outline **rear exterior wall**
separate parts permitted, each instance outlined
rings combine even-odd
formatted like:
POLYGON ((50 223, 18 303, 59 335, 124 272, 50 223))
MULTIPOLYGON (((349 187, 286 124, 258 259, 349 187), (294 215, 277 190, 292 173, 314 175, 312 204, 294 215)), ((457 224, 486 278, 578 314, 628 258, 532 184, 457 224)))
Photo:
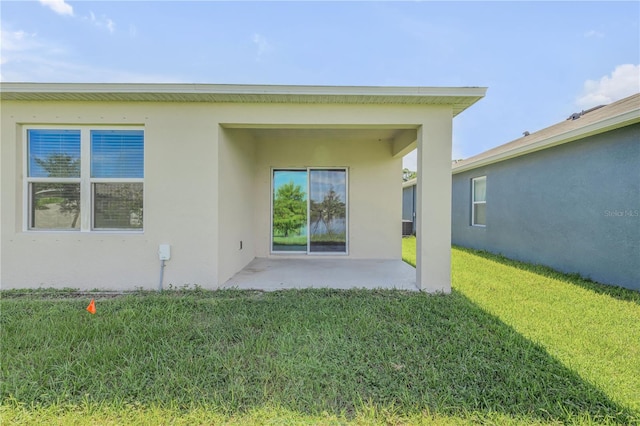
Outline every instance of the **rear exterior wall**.
POLYGON ((1 134, 0 283, 2 289, 43 287, 116 290, 153 289, 158 288, 160 275, 159 244, 171 244, 171 259, 166 262, 163 281, 165 286, 199 285, 209 289, 217 288, 256 256, 270 256, 270 225, 271 169, 279 167, 343 167, 348 170, 349 258, 401 259, 401 156, 393 157, 391 140, 333 140, 329 138, 310 140, 299 137, 257 140, 255 127, 282 128, 345 128, 375 126, 386 123, 406 129, 419 124, 434 108, 420 106, 346 105, 284 105, 135 102, 31 102, 3 101, 1 134), (72 126, 109 127, 133 126, 144 129, 144 230, 139 232, 91 231, 32 231, 25 228, 25 128, 30 125, 63 127, 72 126))
POLYGON ((211 119, 212 110, 194 103, 70 102, 2 102, 2 136, 1 159, 2 163, 1 284, 3 289, 13 288, 66 287, 84 289, 133 290, 139 287, 153 289, 159 286, 160 268, 158 249, 160 244, 171 244, 171 259, 166 262, 163 283, 179 285, 197 284, 207 288, 216 288, 218 266, 218 188, 217 184, 218 144, 218 124, 211 119), (144 230, 140 232, 94 231, 90 232, 68 231, 29 231, 25 229, 25 205, 24 178, 26 174, 23 150, 23 127, 33 124, 64 128, 75 125, 87 125, 93 127, 131 125, 144 130, 144 230))

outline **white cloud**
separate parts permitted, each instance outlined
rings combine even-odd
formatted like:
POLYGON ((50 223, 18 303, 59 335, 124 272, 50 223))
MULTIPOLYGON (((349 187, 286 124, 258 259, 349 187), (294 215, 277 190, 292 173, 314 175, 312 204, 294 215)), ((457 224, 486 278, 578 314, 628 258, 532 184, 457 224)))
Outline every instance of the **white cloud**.
POLYGON ((24 55, 20 59, 3 65, 0 81, 7 82, 42 82, 65 83, 185 83, 185 81, 168 75, 139 73, 125 70, 100 67, 96 68, 90 65, 67 58, 49 58, 36 55, 24 55))
POLYGON ((587 109, 599 105, 609 104, 610 103, 639 92, 640 92, 640 65, 624 64, 616 67, 610 75, 606 75, 597 80, 587 80, 584 84, 584 88, 583 95, 576 100, 576 105, 580 108, 587 109))
POLYGON ((591 30, 585 33, 584 32, 584 37, 587 38, 602 38, 605 36, 604 33, 601 32, 596 30, 591 30))
POLYGON ((104 15, 100 17, 96 17, 95 12, 90 11, 88 16, 83 19, 90 21, 94 25, 99 28, 103 28, 108 30, 112 35, 115 31, 116 25, 114 21, 104 15))
POLYGON ((51 64, 55 63, 65 56, 66 52, 63 46, 57 45, 51 41, 42 39, 35 33, 28 33, 22 30, 10 30, 4 25, 0 33, 0 55, 2 58, 2 73, 1 77, 2 81, 38 81, 37 75, 41 74, 44 70, 52 69, 51 64))
POLYGON ((0 46, 3 52, 2 59, 4 64, 6 60, 5 53, 8 51, 12 52, 17 51, 22 51, 34 48, 38 46, 38 43, 36 39, 36 33, 28 33, 22 30, 16 31, 8 31, 3 28, 0 31, 0 46))
MULTIPOLYGON (((108 30, 112 35, 115 31, 116 25, 114 21, 104 15, 97 17, 93 11, 90 11, 88 16, 78 17, 79 19, 90 22, 98 28, 102 28, 108 30)), ((75 17, 72 6, 63 0, 39 0, 41 4, 49 8, 56 13, 60 15, 67 15, 75 17)))
POLYGON ((254 34, 252 39, 253 43, 257 46, 258 50, 256 60, 259 61, 261 57, 273 50, 272 46, 263 35, 257 33, 254 34))
POLYGON ((72 16, 74 15, 72 6, 65 2, 65 0, 39 0, 41 4, 49 8, 56 13, 60 15, 67 15, 72 16))
POLYGON ((169 75, 138 73, 133 71, 95 67, 86 63, 81 59, 70 56, 70 51, 65 46, 48 39, 40 37, 35 33, 29 33, 22 30, 9 29, 3 22, 0 26, 0 48, 1 68, 0 81, 23 82, 106 82, 121 83, 125 82, 140 83, 179 83, 184 82, 169 75))

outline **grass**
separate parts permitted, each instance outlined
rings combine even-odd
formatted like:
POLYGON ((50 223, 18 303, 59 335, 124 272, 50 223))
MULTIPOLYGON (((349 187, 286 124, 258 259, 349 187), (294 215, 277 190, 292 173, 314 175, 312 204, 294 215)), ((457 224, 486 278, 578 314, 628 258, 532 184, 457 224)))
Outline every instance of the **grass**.
MULTIPOLYGON (((286 237, 277 235, 273 235, 273 243, 279 245, 299 245, 306 246, 308 241, 306 235, 295 235, 286 237)), ((333 234, 311 234, 311 242, 340 242, 344 243, 346 239, 345 233, 337 233, 333 234)))
MULTIPOLYGON (((640 422, 637 391, 640 387, 638 318, 640 298, 618 289, 618 297, 596 292, 574 282, 579 279, 477 252, 453 249, 453 293, 447 296, 393 291, 364 291, 304 290, 267 293, 230 290, 211 292, 194 289, 98 298, 96 316, 84 311, 91 295, 80 297, 72 291, 1 292, 1 424, 266 424, 344 424, 632 424, 640 422)), ((406 239, 406 254, 410 256, 412 240, 406 239)))
POLYGON ((273 235, 273 243, 279 245, 300 245, 307 246, 307 235, 297 235, 285 237, 283 236, 277 236, 273 235))
MULTIPOLYGON (((524 337, 543 346, 548 353, 589 382, 601 389, 615 401, 640 413, 640 293, 618 287, 601 285, 576 275, 563 274, 543 266, 514 261, 498 255, 461 248, 454 248, 452 258, 452 279, 454 290, 466 296, 474 303, 497 317, 524 337)), ((415 238, 403 239, 403 257, 408 263, 415 265, 415 238)))

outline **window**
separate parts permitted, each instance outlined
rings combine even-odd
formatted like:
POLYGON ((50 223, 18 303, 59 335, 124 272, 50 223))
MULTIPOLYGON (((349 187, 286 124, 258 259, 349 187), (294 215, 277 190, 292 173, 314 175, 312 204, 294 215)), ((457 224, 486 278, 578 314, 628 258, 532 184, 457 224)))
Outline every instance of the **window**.
POLYGON ((27 177, 25 187, 27 205, 26 228, 30 230, 73 230, 80 231, 103 230, 143 230, 144 134, 142 129, 112 129, 79 127, 75 128, 26 128, 26 163, 27 177))
POLYGON ((272 252, 319 254, 347 254, 347 169, 310 168, 305 169, 273 170, 272 207, 272 252))
POLYGON ((486 226, 486 176, 485 176, 472 179, 472 226, 486 226))

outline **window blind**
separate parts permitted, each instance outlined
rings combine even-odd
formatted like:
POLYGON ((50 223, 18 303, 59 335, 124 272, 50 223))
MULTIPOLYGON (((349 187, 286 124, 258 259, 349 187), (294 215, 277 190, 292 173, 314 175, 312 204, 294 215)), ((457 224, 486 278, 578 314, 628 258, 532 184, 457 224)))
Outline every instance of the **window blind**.
POLYGON ((29 129, 28 134, 28 177, 48 177, 61 178, 80 177, 80 161, 81 143, 80 130, 65 130, 29 129))
POLYGON ((91 178, 144 178, 144 136, 142 130, 93 130, 91 133, 91 178))

